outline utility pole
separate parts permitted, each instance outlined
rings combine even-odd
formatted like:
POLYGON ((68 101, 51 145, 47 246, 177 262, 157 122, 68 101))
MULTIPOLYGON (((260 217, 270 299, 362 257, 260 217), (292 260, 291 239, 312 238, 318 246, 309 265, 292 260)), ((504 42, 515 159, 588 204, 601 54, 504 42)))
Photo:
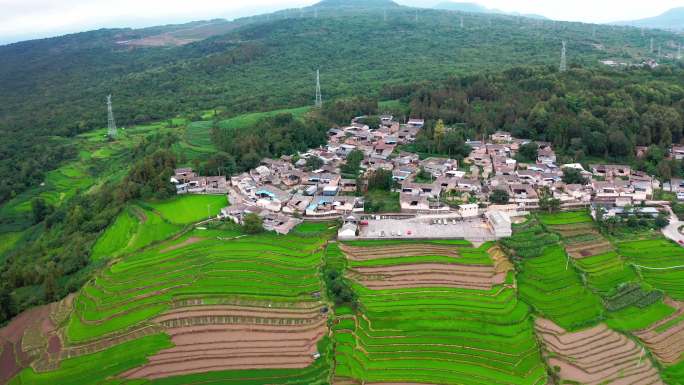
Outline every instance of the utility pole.
POLYGON ((111 94, 106 97, 107 102, 108 116, 108 135, 110 139, 115 139, 115 138, 117 134, 117 130, 114 118, 111 100, 111 94))
POLYGON ((321 70, 317 69, 316 74, 316 88, 315 103, 315 107, 317 108, 321 108, 323 103, 320 82, 320 71, 321 70))
POLYGON ((567 71, 567 67, 566 48, 566 41, 562 40, 562 46, 561 59, 559 68, 560 72, 565 72, 567 71))

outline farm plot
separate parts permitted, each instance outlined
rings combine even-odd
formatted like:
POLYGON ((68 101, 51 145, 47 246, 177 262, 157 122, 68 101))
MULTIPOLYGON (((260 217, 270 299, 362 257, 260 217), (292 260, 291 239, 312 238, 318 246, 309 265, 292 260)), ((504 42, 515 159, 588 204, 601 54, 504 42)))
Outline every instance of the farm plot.
MULTIPOLYGON (((450 271, 452 277, 435 280, 415 269, 412 260, 417 255, 406 256, 408 244, 394 248, 395 257, 383 254, 383 258, 395 260, 390 264, 375 266, 387 274, 394 269, 405 269, 407 275, 415 272, 414 277, 397 287, 376 287, 376 283, 402 280, 394 276, 374 276, 375 271, 364 269, 364 265, 378 260, 358 259, 365 251, 343 245, 342 250, 355 252, 353 256, 348 255, 348 276, 358 297, 359 313, 337 308, 335 326, 336 356, 335 383, 420 383, 443 384, 540 384, 546 382, 546 375, 534 336, 528 306, 518 301, 511 283, 497 283, 495 276, 497 267, 505 277, 506 266, 491 261, 481 267, 489 269, 486 277, 474 272, 472 276, 489 284, 476 288, 465 288, 447 284, 467 275, 475 264, 458 264, 459 258, 453 255, 448 262, 436 256, 423 255, 426 259, 433 258, 429 268, 463 268, 462 272, 450 271)), ((460 255, 465 251, 487 255, 487 248, 476 249, 460 246, 456 253, 451 245, 451 253, 460 255)), ((490 251, 500 254, 496 249, 490 251)))
POLYGON ((444 245, 416 245, 389 246, 379 249, 372 247, 353 247, 342 245, 341 249, 350 257, 349 267, 347 273, 348 277, 371 289, 390 289, 420 287, 448 287, 490 290, 493 286, 503 284, 510 266, 500 261, 497 269, 487 251, 488 248, 495 249, 489 243, 479 248, 457 248, 444 245))
POLYGON ((555 374, 565 383, 578 383, 590 385, 611 383, 632 384, 663 384, 656 369, 648 358, 644 356, 642 348, 629 338, 611 330, 603 324, 584 330, 576 332, 568 332, 551 321, 541 318, 536 320, 535 327, 544 342, 545 357, 550 367, 554 368, 555 374))
POLYGON ((131 205, 121 213, 110 227, 99 237, 94 246, 92 252, 92 258, 96 260, 106 258, 110 258, 129 253, 134 252, 155 242, 162 241, 179 232, 183 228, 179 225, 170 223, 155 212, 148 210, 136 205, 131 205))
POLYGON ((664 302, 676 310, 672 314, 657 321, 645 329, 633 332, 634 335, 638 337, 661 362, 665 364, 674 364, 680 361, 684 352, 684 303, 668 300, 664 302))
POLYGON ((558 214, 558 218, 549 216, 543 217, 541 221, 553 222, 546 227, 559 235, 566 251, 573 259, 575 266, 585 274, 589 288, 604 296, 614 291, 618 285, 639 280, 634 271, 616 252, 612 244, 602 236, 587 213, 582 212, 558 214), (586 221, 580 223, 582 219, 586 221))
POLYGON ((502 242, 516 261, 518 265, 518 285, 520 297, 542 315, 552 320, 567 329, 575 329, 593 323, 602 316, 603 312, 600 298, 585 287, 578 272, 570 262, 570 258, 559 244, 557 235, 550 235, 543 230, 535 220, 531 219, 527 224, 514 227, 514 233, 512 237, 502 242))
MULTIPOLYGON (((83 288, 74 301, 74 309, 64 334, 70 346, 65 347, 63 357, 89 355, 146 335, 149 330, 163 331, 170 335, 173 344, 151 356, 147 364, 127 368, 121 377, 137 381, 202 375, 209 371, 223 373, 219 378, 244 378, 231 373, 259 372, 263 369, 298 369, 302 372, 313 366, 320 368, 305 378, 325 378, 321 373, 326 364, 313 362, 327 345, 321 344, 327 333, 327 309, 318 297, 321 287, 318 271, 324 239, 319 237, 278 236, 271 234, 234 239, 234 231, 193 231, 184 237, 126 257, 111 266, 83 288)), ((263 376, 265 384, 278 375, 299 379, 299 372, 276 372, 263 376)))
POLYGON ((147 203, 145 206, 149 206, 152 210, 158 213, 165 219, 171 223, 176 224, 190 224, 198 222, 208 218, 213 218, 219 213, 221 209, 227 206, 228 202, 225 195, 199 195, 189 194, 187 195, 179 196, 164 202, 147 203))
POLYGON ((618 252, 625 257, 637 270, 643 280, 654 287, 663 291, 675 300, 684 300, 684 249, 671 241, 662 238, 654 240, 645 240, 629 242, 623 242, 618 244, 618 252))

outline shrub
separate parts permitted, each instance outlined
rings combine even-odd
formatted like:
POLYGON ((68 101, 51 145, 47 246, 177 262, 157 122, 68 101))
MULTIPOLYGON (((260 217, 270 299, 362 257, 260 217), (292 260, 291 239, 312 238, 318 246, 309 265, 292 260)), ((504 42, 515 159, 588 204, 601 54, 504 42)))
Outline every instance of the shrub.
POLYGON ((252 213, 247 215, 246 215, 243 221, 243 228, 246 233, 251 234, 256 234, 260 233, 264 231, 262 219, 257 215, 252 213))

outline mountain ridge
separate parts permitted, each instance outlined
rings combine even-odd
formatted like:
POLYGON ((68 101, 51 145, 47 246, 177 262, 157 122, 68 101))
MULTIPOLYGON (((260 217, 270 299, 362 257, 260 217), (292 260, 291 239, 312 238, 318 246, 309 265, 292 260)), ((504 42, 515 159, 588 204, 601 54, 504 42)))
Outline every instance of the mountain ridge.
POLYGON ((628 21, 621 21, 610 23, 614 25, 624 25, 638 27, 653 28, 678 31, 684 31, 684 6, 670 9, 659 15, 652 17, 628 21))

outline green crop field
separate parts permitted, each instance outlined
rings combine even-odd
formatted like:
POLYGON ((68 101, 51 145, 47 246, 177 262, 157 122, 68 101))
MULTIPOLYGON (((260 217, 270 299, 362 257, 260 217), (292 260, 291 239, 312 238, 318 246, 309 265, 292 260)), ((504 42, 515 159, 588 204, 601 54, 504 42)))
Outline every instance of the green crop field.
POLYGON ((199 121, 197 122, 193 122, 187 125, 185 136, 185 139, 190 145, 211 150, 215 150, 213 142, 211 138, 211 130, 213 123, 210 121, 199 121))
POLYGON ((93 247, 92 256, 93 259, 99 259, 108 258, 136 251, 153 243, 165 240, 182 230, 182 225, 171 223, 165 218, 156 212, 144 209, 136 205, 132 205, 120 214, 114 222, 98 239, 93 247))
MULTIPOLYGON (((358 283, 351 283, 358 296, 359 311, 357 315, 345 308, 338 309, 335 329, 336 353, 335 377, 363 382, 401 382, 447 384, 536 384, 545 382, 546 370, 542 362, 532 328, 528 306, 518 300, 513 289, 498 285, 490 290, 480 290, 434 287, 371 290, 358 283)), ((443 263, 448 262, 437 256, 418 257, 420 262, 443 263)), ((327 249, 333 261, 340 260, 339 248, 335 247, 327 249)), ((392 262, 408 264, 417 262, 414 257, 402 257, 392 262)), ((469 250, 481 250, 468 248, 462 243, 456 243, 459 253, 469 250)), ((355 246, 365 244, 371 247, 378 247, 378 243, 352 242, 355 246)), ((354 261, 348 261, 350 267, 359 263, 354 261)), ((340 267, 346 264, 336 262, 340 267)), ((405 244, 397 241, 395 245, 405 244)))
POLYGON ((537 214, 543 224, 548 225, 576 224, 579 223, 588 223, 592 221, 591 216, 585 211, 569 211, 571 212, 551 213, 553 214, 543 213, 537 214))
POLYGON ((199 295, 206 299, 236 296, 265 297, 275 301, 291 301, 309 298, 308 293, 318 291, 320 285, 316 269, 322 255, 314 250, 322 244, 319 238, 278 237, 269 234, 256 237, 252 236, 229 241, 222 241, 214 237, 205 240, 206 233, 198 230, 185 236, 202 237, 202 241, 177 249, 162 252, 164 244, 128 257, 108 269, 91 284, 87 285, 75 301, 76 316, 71 317, 66 334, 71 341, 84 341, 93 339, 143 323, 151 317, 169 308, 172 300, 199 295))
POLYGON ((281 113, 290 113, 296 118, 300 118, 309 111, 312 107, 300 107, 298 108, 284 109, 265 112, 261 112, 242 115, 219 122, 219 128, 234 129, 239 129, 253 126, 261 120, 261 119, 274 116, 281 113))
POLYGON ((216 217, 220 210, 229 204, 225 195, 200 195, 188 194, 179 196, 167 201, 152 203, 146 203, 145 206, 148 206, 168 221, 175 224, 189 224, 216 217))
POLYGON ((543 252, 541 256, 525 260, 521 271, 518 277, 520 296, 524 300, 545 317, 552 320, 557 324, 566 329, 572 330, 595 323, 603 314, 600 298, 589 290, 583 285, 579 275, 572 265, 568 265, 568 257, 560 246, 548 246, 543 252))
POLYGON ((618 244, 619 253, 627 258, 629 262, 633 264, 645 281, 654 287, 663 291, 674 299, 680 300, 684 300, 684 248, 666 239, 657 239, 655 240, 646 240, 630 242, 623 242, 618 244))

